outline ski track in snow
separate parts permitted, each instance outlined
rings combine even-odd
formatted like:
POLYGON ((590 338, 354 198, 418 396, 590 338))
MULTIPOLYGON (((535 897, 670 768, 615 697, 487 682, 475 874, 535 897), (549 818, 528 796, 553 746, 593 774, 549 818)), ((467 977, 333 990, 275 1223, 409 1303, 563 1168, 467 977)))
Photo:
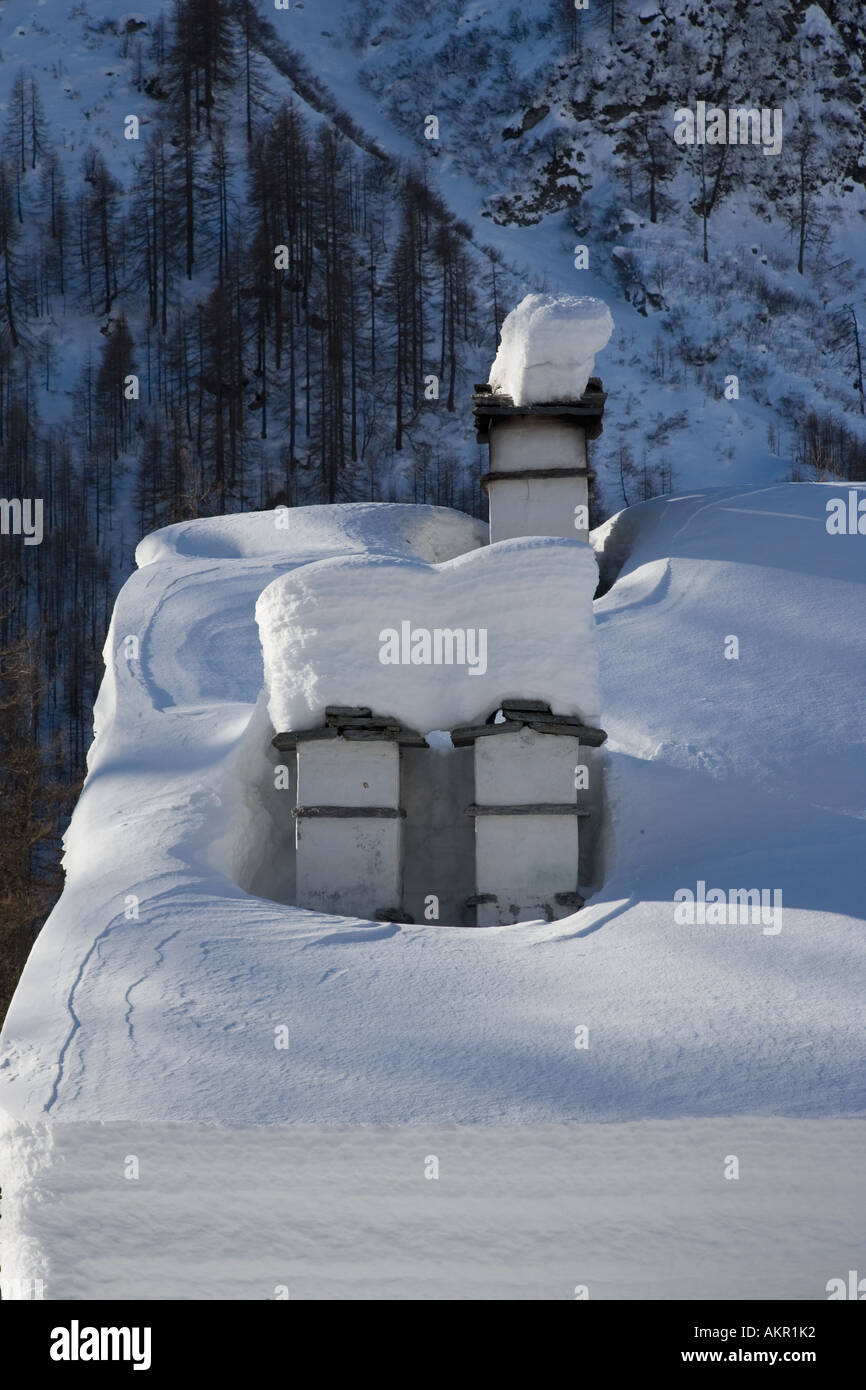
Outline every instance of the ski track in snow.
POLYGON ((81 1020, 75 1011, 74 1002, 75 993, 82 981, 92 956, 98 951, 100 943, 105 940, 121 918, 114 918, 96 938, 82 960, 66 1002, 66 1007, 72 1020, 72 1026, 60 1049, 57 1064, 57 1071, 50 1096, 44 1108, 46 1114, 50 1113, 58 1097, 60 1085, 64 1077, 66 1056, 81 1026, 81 1020))
MULTIPOLYGON (((134 1027, 132 1021, 133 1006, 131 996, 133 990, 150 978, 149 974, 144 974, 132 983, 124 993, 124 1000, 128 1006, 124 1019, 127 1025, 129 1041, 134 1043, 134 1027)), ((157 970, 161 966, 165 958, 163 948, 180 933, 180 927, 160 941, 155 948, 157 970)))

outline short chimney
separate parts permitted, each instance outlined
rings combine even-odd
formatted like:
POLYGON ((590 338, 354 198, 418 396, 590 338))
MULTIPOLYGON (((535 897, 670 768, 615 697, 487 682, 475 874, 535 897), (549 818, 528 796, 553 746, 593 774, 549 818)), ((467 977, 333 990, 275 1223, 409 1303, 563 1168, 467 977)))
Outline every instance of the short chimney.
POLYGON ((387 717, 378 717, 367 707, 328 706, 324 725, 308 731, 279 733, 272 742, 281 751, 297 751, 297 803, 293 812, 296 824, 297 902, 302 907, 327 913, 399 921, 409 920, 402 905, 403 867, 402 746, 427 746, 422 736, 387 717))
POLYGON ((546 703, 528 699, 507 700, 483 725, 458 727, 451 734, 454 747, 474 746, 475 802, 466 809, 475 823, 476 892, 467 905, 475 908, 477 926, 482 927, 542 919, 551 921, 571 914, 584 903, 578 891, 579 819, 590 814, 577 797, 575 772, 582 747, 598 747, 607 738, 604 730, 586 725, 578 717, 555 715, 546 703))

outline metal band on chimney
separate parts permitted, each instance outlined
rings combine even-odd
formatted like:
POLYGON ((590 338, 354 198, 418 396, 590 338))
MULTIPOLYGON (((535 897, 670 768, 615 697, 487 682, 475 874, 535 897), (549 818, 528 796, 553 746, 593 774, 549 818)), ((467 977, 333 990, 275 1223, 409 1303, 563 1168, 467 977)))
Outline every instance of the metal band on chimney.
POLYGON ((496 816, 537 815, 566 815, 586 817, 590 812, 571 803, 525 803, 517 805, 499 805, 481 806, 473 803, 466 808, 466 814, 474 817, 487 815, 496 816))
POLYGON ((388 818, 392 819, 405 818, 406 814, 404 809, 392 807, 380 807, 364 806, 360 807, 332 806, 297 806, 292 809, 292 815, 296 818, 388 818))
POLYGON ((489 472, 481 477, 481 485, 486 491, 489 483, 502 481, 546 479, 561 479, 579 477, 587 477, 589 473, 588 466, 578 468, 561 468, 516 470, 489 472))

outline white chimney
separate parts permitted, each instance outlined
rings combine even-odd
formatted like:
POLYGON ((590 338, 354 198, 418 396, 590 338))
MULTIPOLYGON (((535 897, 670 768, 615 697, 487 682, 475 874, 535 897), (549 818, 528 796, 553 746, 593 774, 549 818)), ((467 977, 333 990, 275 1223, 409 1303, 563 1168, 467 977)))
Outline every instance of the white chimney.
POLYGON ((489 383, 477 386, 473 399, 478 441, 490 445, 489 473, 481 480, 489 498, 490 542, 535 535, 588 539, 590 472, 586 444, 601 433, 605 396, 600 379, 591 376, 596 354, 607 342, 614 326, 607 306, 598 299, 569 296, 528 295, 505 319, 489 383))
POLYGON ((455 747, 474 745, 475 801, 467 810, 475 822, 476 892, 469 904, 475 907, 478 927, 542 919, 550 921, 572 914, 583 902, 578 892, 579 820, 590 813, 576 790, 575 770, 581 762, 580 747, 598 747, 606 739, 605 731, 584 724, 579 718, 553 715, 546 703, 529 700, 504 701, 498 721, 455 729, 451 736, 455 747))
POLYGON ((395 721, 374 716, 368 707, 327 707, 325 725, 308 731, 278 734, 272 742, 280 751, 297 750, 297 803, 293 812, 296 824, 296 896, 298 905, 315 911, 383 920, 409 921, 403 909, 403 870, 402 745, 427 747, 425 739, 395 721))

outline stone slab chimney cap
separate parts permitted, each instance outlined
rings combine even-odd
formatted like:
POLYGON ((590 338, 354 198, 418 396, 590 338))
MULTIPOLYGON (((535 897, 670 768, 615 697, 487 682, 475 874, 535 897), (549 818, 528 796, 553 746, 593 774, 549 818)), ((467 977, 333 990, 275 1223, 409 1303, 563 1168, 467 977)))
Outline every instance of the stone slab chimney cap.
POLYGON ((490 425, 495 420, 510 417, 537 417, 572 418, 585 429, 587 440, 596 439, 602 433, 602 419, 607 396, 599 377, 591 377, 580 401, 571 403, 557 402, 516 406, 510 396, 495 392, 489 383, 476 386, 473 396, 473 412, 475 420, 477 442, 484 443, 488 442, 490 425))

